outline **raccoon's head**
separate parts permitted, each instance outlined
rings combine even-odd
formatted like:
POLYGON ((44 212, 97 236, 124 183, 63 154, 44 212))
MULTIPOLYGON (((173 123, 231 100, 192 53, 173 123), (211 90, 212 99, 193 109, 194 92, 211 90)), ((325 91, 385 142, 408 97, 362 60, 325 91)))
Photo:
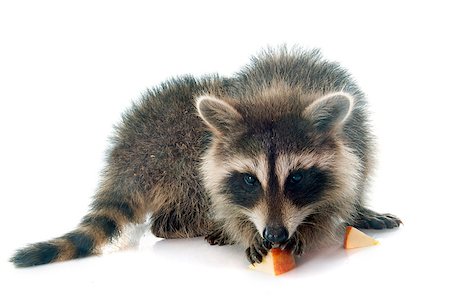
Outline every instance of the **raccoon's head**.
POLYGON ((322 215, 331 218, 342 219, 352 213, 352 203, 356 193, 360 162, 358 158, 346 144, 344 129, 346 121, 352 114, 354 100, 351 95, 341 92, 318 96, 308 96, 267 94, 245 101, 237 101, 227 98, 204 96, 197 98, 197 108, 199 114, 213 135, 211 144, 203 159, 202 170, 204 184, 212 200, 214 216, 223 221, 228 232, 236 241, 240 241, 240 228, 244 228, 244 224, 251 222, 263 238, 274 243, 282 243, 289 239, 299 226, 303 223, 313 222, 313 216, 322 215))

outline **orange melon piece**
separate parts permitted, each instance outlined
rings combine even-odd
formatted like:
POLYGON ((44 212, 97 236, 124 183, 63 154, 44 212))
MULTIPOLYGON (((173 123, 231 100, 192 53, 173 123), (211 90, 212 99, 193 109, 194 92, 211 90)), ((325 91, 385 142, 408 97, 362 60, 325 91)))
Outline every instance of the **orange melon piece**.
POLYGON ((346 231, 344 242, 344 248, 347 249, 351 249, 371 246, 376 245, 379 243, 378 241, 359 230, 351 226, 347 226, 346 231))
POLYGON ((261 263, 250 264, 249 268, 255 270, 271 274, 276 276, 282 274, 291 270, 296 267, 295 259, 291 252, 282 250, 278 248, 272 248, 268 253, 263 259, 261 263))

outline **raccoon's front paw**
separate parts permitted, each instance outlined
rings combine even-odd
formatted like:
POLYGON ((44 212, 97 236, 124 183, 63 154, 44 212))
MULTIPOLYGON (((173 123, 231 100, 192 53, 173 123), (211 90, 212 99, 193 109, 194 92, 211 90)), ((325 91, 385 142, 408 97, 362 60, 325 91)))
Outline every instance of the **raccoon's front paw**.
POLYGON ((281 249, 290 251, 294 255, 299 256, 303 255, 304 251, 304 244, 301 239, 297 233, 294 233, 290 239, 285 243, 280 246, 281 249))
POLYGON ((257 263, 261 263, 264 256, 265 257, 268 253, 268 251, 272 248, 272 244, 271 243, 264 240, 257 234, 254 239, 253 243, 246 250, 246 254, 247 258, 251 264, 257 263))
POLYGON ((368 209, 364 209, 360 214, 359 218, 355 221, 353 226, 357 228, 364 229, 391 229, 399 226, 403 222, 399 218, 391 214, 382 214, 372 211, 368 209))

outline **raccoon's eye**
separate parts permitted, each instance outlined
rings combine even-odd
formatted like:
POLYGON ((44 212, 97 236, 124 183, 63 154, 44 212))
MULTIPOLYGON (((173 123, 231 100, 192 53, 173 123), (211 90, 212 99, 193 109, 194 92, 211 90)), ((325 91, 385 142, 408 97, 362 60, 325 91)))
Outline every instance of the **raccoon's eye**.
POLYGON ((257 180, 255 177, 249 174, 244 174, 243 178, 245 183, 250 186, 254 186, 256 184, 257 180))
POLYGON ((301 182, 303 178, 303 174, 299 172, 296 172, 292 174, 288 177, 288 183, 291 185, 296 185, 301 182))

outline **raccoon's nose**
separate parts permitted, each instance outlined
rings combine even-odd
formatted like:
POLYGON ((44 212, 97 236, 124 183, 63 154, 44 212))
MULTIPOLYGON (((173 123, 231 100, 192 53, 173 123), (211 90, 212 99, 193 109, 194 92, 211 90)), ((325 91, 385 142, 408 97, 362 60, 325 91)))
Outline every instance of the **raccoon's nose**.
POLYGON ((263 237, 268 241, 274 243, 282 243, 288 240, 288 234, 289 236, 287 229, 284 227, 266 227, 263 232, 263 237))

